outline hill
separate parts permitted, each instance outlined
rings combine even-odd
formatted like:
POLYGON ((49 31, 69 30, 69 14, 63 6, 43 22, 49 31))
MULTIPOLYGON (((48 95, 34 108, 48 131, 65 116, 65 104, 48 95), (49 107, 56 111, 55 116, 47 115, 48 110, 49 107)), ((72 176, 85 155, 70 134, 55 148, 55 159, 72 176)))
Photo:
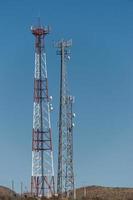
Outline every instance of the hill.
MULTIPOLYGON (((133 200, 133 188, 125 188, 115 187, 117 188, 111 187, 93 186, 87 186, 89 187, 84 187, 76 189, 76 199, 79 200, 133 200)), ((30 199, 28 200, 36 199, 34 198, 20 198, 20 196, 13 191, 8 188, 1 186, 0 187, 0 200, 17 200, 22 199, 26 200, 30 199)))
POLYGON ((8 188, 3 186, 0 186, 0 200, 10 200, 14 199, 15 200, 17 197, 18 196, 15 192, 8 188))
POLYGON ((83 199, 86 200, 133 200, 133 188, 122 188, 116 187, 118 188, 109 187, 93 186, 90 186, 86 187, 80 188, 76 190, 76 199, 79 200, 83 199))

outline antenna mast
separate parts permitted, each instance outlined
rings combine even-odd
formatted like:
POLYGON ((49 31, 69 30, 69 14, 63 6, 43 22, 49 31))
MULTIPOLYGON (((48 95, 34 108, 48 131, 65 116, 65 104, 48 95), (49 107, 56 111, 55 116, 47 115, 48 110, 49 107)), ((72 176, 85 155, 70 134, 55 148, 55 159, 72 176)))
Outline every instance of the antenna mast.
POLYGON ((47 70, 46 59, 45 46, 44 39, 47 34, 49 34, 49 27, 42 27, 40 24, 36 27, 32 27, 31 30, 32 33, 35 37, 35 62, 34 85, 34 94, 33 117, 33 121, 32 144, 32 170, 31 185, 31 189, 32 195, 36 196, 37 197, 50 197, 55 194, 54 177, 53 158, 52 135, 50 117, 50 112, 52 109, 51 103, 52 97, 49 96, 48 91, 48 83, 47 70))
POLYGON ((74 197, 74 182, 73 161, 73 128, 74 124, 73 123, 73 119, 74 115, 72 110, 73 98, 70 94, 69 96, 67 81, 67 73, 66 64, 70 57, 69 56, 70 52, 68 51, 72 44, 72 40, 66 41, 62 40, 58 42, 55 45, 58 49, 56 54, 61 56, 61 62, 60 83, 60 98, 59 119, 59 136, 58 157, 58 168, 57 187, 57 191, 58 195, 62 198, 67 196, 68 197, 74 197))

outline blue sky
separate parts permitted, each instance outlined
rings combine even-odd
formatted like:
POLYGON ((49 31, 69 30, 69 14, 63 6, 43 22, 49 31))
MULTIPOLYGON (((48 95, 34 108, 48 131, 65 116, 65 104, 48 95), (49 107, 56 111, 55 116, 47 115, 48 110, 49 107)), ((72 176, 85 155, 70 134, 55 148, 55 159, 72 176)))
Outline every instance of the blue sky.
MULTIPOLYGON (((16 190, 20 192, 20 181, 23 181, 24 185, 29 188, 30 184, 31 168, 31 146, 32 124, 33 90, 34 56, 34 38, 30 31, 30 26, 36 24, 37 18, 40 14, 43 25, 50 25, 52 30, 46 41, 47 59, 49 82, 49 94, 53 96, 53 102, 54 110, 51 117, 53 131, 55 166, 57 162, 57 153, 58 131, 57 127, 58 115, 59 87, 59 58, 56 54, 56 50, 53 46, 53 41, 72 38, 73 44, 71 49, 72 55, 68 66, 69 80, 72 94, 76 97, 74 108, 76 114, 74 134, 74 155, 76 186, 89 185, 119 186, 128 187, 133 187, 133 88, 133 0, 59 0, 55 1, 51 0, 6 0, 0 2, 0 185, 11 186, 11 180, 14 180, 16 190)), ((57 166, 54 168, 56 173, 57 166)))

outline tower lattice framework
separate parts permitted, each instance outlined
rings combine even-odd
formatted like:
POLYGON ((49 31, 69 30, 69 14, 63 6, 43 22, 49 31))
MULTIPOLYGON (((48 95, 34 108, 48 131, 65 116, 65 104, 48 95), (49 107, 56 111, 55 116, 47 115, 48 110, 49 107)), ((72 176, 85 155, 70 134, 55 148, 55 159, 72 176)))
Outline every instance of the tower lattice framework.
POLYGON ((58 42, 54 45, 58 48, 57 53, 57 54, 61 56, 61 61, 60 82, 60 98, 59 119, 59 136, 58 157, 58 167, 57 188, 57 193, 58 193, 60 197, 64 197, 69 196, 74 197, 74 182, 73 161, 73 125, 74 127, 73 120, 74 115, 73 112, 72 107, 74 100, 74 98, 69 94, 67 76, 67 62, 69 59, 69 51, 71 44, 72 46, 72 42, 71 40, 67 41, 62 40, 58 42))
POLYGON ((55 192, 54 179, 53 156, 52 137, 51 124, 50 119, 51 103, 52 97, 49 96, 48 91, 48 82, 47 71, 46 58, 44 38, 49 32, 49 28, 47 27, 37 26, 39 27, 32 27, 31 29, 32 33, 35 37, 35 62, 34 85, 34 94, 33 117, 33 121, 32 144, 32 170, 31 185, 31 189, 32 195, 36 196, 37 197, 48 197, 52 196, 55 192))

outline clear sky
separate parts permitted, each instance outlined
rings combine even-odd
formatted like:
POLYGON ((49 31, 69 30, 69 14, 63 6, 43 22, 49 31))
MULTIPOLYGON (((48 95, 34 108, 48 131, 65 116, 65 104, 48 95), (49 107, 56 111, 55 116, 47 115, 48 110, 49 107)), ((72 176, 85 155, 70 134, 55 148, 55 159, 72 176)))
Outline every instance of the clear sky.
POLYGON ((53 96, 53 102, 54 110, 51 117, 53 132, 55 164, 55 173, 57 169, 57 153, 58 133, 57 124, 58 118, 59 84, 59 58, 56 54, 56 50, 53 46, 53 41, 72 38, 73 42, 73 46, 71 50, 72 54, 68 67, 69 75, 69 85, 71 85, 71 92, 76 98, 74 109, 76 113, 74 135, 74 155, 76 186, 89 185, 122 186, 133 187, 133 0, 39 0, 6 0, 0 2, 0 185, 11 186, 11 180, 14 180, 16 189, 20 191, 20 181, 23 181, 24 185, 29 188, 30 184, 31 168, 31 146, 32 124, 33 90, 34 56, 34 38, 30 31, 30 26, 36 24, 37 18, 40 14, 43 25, 50 25, 52 30, 50 35, 46 39, 47 60, 49 81, 49 94, 53 96))

